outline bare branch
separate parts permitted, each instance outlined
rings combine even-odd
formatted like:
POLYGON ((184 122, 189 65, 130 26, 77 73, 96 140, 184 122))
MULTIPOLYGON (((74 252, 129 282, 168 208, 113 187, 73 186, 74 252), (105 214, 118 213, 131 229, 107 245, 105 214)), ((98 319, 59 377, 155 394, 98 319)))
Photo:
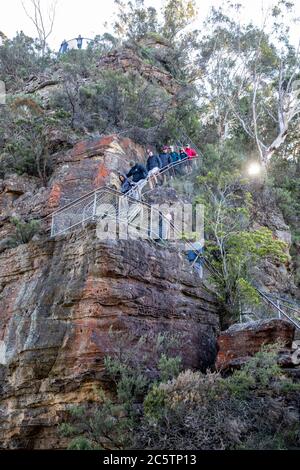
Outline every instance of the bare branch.
POLYGON ((23 8, 26 15, 30 20, 33 24, 37 32, 41 47, 43 57, 45 54, 47 44, 47 40, 50 36, 52 34, 56 15, 57 0, 53 0, 53 1, 48 10, 48 20, 46 25, 45 20, 45 16, 43 12, 40 0, 30 0, 31 6, 31 12, 25 5, 24 0, 22 3, 23 8))

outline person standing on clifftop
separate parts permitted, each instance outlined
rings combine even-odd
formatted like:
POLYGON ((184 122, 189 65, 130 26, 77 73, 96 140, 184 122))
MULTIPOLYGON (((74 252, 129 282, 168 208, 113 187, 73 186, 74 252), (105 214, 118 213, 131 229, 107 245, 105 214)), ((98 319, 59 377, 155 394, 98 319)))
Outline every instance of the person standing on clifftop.
POLYGON ((63 53, 67 52, 68 48, 68 44, 66 40, 64 39, 60 47, 59 53, 61 54, 65 54, 63 53))
POLYGON ((76 41, 77 39, 77 45, 78 49, 82 49, 83 41, 83 39, 79 33, 78 39, 77 37, 76 41))

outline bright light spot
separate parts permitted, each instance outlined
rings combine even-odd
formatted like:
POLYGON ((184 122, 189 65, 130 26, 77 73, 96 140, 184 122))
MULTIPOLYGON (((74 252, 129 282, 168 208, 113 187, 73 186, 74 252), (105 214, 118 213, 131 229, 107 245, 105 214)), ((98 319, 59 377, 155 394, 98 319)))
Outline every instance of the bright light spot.
POLYGON ((260 174, 262 169, 259 163, 254 162, 250 164, 248 168, 248 174, 251 176, 256 176, 260 174))

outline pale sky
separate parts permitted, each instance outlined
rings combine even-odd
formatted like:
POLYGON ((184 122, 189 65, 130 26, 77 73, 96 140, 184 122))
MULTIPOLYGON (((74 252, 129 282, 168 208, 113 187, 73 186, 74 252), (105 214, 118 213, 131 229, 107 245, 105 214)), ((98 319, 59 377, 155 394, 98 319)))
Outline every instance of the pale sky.
MULTIPOLYGON (((84 37, 92 38, 97 34, 101 34, 105 31, 103 25, 106 21, 110 22, 115 8, 113 0, 57 0, 57 11, 55 25, 53 33, 49 40, 50 45, 54 50, 58 49, 63 39, 68 40, 78 36, 79 33, 84 37)), ((4 32, 9 38, 13 37, 17 31, 23 30, 25 34, 32 36, 36 36, 34 29, 30 21, 26 16, 22 7, 22 0, 1 0, 0 25, 0 31, 4 32)), ((248 21, 250 19, 257 23, 261 22, 262 14, 262 2, 265 9, 275 1, 273 0, 239 0, 238 3, 242 4, 244 8, 242 15, 242 20, 248 21)), ((197 0, 199 7, 199 17, 196 26, 200 27, 203 20, 208 12, 209 8, 213 5, 217 6, 223 2, 220 0, 197 0)), ((146 0, 146 4, 151 5, 159 9, 163 4, 165 0, 146 0)), ((297 44, 299 40, 300 30, 298 27, 293 27, 292 41, 297 44)), ((300 0, 296 0, 296 16, 300 17, 300 0)), ((51 4, 52 0, 42 0, 42 4, 46 11, 49 4, 51 4)), ((26 5, 30 5, 30 0, 23 0, 26 5)))

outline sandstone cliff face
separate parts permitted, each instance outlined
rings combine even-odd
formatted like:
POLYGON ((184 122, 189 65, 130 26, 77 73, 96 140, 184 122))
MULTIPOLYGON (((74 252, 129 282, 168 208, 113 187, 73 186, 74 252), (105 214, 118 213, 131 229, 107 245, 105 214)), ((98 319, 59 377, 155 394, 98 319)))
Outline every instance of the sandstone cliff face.
POLYGON ((254 355, 260 350, 262 346, 272 344, 279 342, 283 347, 291 348, 295 332, 295 327, 288 321, 277 319, 268 319, 264 320, 233 325, 227 330, 221 333, 218 339, 218 354, 216 364, 217 369, 233 369, 246 363, 249 358, 254 355))
POLYGON ((118 241, 100 242, 95 236, 95 227, 91 226, 82 231, 57 240, 32 241, 13 250, 7 250, 0 255, 0 397, 0 440, 2 448, 54 448, 63 446, 64 442, 57 437, 57 426, 69 405, 88 400, 97 400, 94 384, 103 383, 103 358, 113 347, 108 335, 109 328, 131 332, 138 338, 149 331, 156 332, 177 332, 184 336, 183 358, 185 366, 204 369, 213 365, 216 354, 216 338, 219 328, 217 305, 214 298, 206 290, 179 253, 144 241, 118 241))

